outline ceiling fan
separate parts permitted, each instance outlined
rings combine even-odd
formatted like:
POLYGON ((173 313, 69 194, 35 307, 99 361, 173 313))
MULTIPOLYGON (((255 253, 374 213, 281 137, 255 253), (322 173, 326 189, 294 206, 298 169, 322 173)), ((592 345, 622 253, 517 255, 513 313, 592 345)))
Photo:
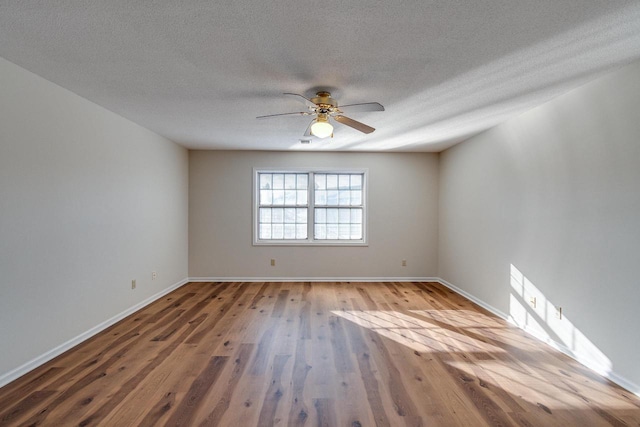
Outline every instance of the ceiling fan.
POLYGON ((330 93, 326 91, 320 91, 316 93, 316 97, 309 99, 301 95, 293 93, 284 93, 284 95, 293 96, 306 104, 308 111, 266 115, 256 117, 260 119, 284 116, 292 116, 296 115, 309 116, 315 116, 307 128, 304 134, 306 136, 315 136, 319 138, 325 138, 333 135, 333 127, 329 120, 331 119, 355 129, 366 134, 373 132, 374 128, 343 115, 343 109, 352 112, 361 112, 384 111, 384 107, 379 103, 375 102, 352 104, 345 105, 338 107, 337 101, 331 97, 330 93))

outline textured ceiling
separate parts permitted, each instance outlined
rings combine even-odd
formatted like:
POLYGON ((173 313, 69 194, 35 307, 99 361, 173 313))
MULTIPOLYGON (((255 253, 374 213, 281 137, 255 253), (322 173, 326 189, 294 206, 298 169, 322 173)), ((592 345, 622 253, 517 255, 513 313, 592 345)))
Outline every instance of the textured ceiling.
POLYGON ((361 0, 184 1, 4 0, 0 4, 0 56, 133 121, 190 148, 205 149, 439 151, 567 91, 607 71, 640 58, 640 1, 551 0, 399 1, 361 0), (377 101, 387 107, 385 112, 349 114, 353 118, 378 129, 369 136, 337 124, 334 138, 303 145, 298 142, 310 120, 306 116, 256 120, 261 115, 301 110, 297 101, 281 96, 284 91, 312 96, 317 88, 329 88, 341 104, 377 101))

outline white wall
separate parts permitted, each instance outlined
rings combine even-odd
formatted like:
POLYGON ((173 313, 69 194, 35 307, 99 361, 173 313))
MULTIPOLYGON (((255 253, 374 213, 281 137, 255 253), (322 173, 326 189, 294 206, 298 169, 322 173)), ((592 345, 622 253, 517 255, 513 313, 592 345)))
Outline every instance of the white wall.
POLYGON ((188 150, 0 58, 0 378, 18 367, 187 277, 188 201, 188 150), (137 279, 137 290, 131 290, 131 279, 137 279), (151 271, 157 271, 158 279, 151 281, 151 271))
POLYGON ((435 276, 437 268, 437 215, 438 159, 436 154, 332 153, 191 151, 190 156, 189 235, 189 277, 418 277, 435 276), (369 247, 276 247, 252 246, 252 175, 254 167, 324 167, 369 168, 369 247), (276 267, 270 267, 270 258, 276 259, 276 267), (401 267, 401 259, 407 260, 407 267, 401 267))
POLYGON ((640 63, 636 63, 567 94, 442 153, 440 167, 439 276, 514 318, 528 328, 559 343, 581 360, 613 370, 612 376, 636 392, 640 392, 640 340, 636 329, 640 322, 640 283, 637 269, 640 262, 640 63), (526 292, 539 294, 535 311, 528 305, 528 297, 517 294, 524 288, 526 292), (558 323, 553 305, 563 307, 565 318, 558 323), (546 300, 548 311, 539 303, 546 300))

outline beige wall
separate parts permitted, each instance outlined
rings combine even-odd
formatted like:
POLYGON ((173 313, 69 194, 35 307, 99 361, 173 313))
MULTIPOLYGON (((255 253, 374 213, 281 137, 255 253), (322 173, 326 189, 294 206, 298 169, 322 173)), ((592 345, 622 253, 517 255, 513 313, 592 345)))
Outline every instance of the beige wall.
POLYGON ((194 277, 420 277, 435 276, 437 267, 437 220, 438 156, 434 154, 328 153, 191 151, 190 155, 189 232, 189 276, 194 277), (276 247, 252 246, 252 175, 254 167, 320 167, 369 168, 369 247, 276 247), (270 258, 276 259, 276 267, 270 267, 270 258), (407 260, 407 267, 401 267, 401 259, 407 260))
POLYGON ((442 153, 440 167, 439 276, 507 314, 531 331, 554 341, 584 362, 616 377, 636 392, 640 392, 640 341, 636 329, 640 321, 640 284, 637 270, 640 258, 640 63, 636 63, 582 87, 442 153), (538 296, 536 310, 528 304, 528 295, 519 295, 521 289, 538 296), (555 306, 563 307, 564 317, 560 323, 555 317, 555 306))
POLYGON ((185 149, 72 93, 0 58, 0 384, 8 373, 180 281, 187 277, 188 200, 188 155, 185 149), (131 290, 131 279, 137 279, 137 290, 131 290), (151 271, 158 272, 157 280, 151 280, 151 271))

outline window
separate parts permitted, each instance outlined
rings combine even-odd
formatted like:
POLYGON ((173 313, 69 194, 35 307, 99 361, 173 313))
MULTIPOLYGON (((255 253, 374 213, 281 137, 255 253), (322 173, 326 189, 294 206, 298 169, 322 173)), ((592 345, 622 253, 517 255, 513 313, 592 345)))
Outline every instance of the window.
POLYGON ((366 189, 366 171, 288 170, 281 171, 255 169, 254 177, 254 244, 277 245, 366 245, 365 201, 366 189))

